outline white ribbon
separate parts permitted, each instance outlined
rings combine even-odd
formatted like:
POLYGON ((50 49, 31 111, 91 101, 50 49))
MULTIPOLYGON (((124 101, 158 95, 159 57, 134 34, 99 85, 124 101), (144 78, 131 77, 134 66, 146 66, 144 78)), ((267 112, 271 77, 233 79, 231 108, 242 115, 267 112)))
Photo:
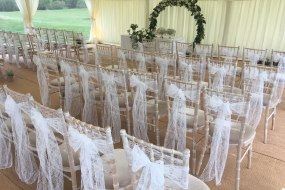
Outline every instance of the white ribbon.
POLYGON ((6 112, 10 117, 11 118, 12 130, 13 138, 15 146, 16 167, 16 171, 18 175, 21 180, 22 181, 28 184, 31 184, 35 182, 38 176, 38 170, 33 154, 29 149, 29 140, 26 129, 26 125, 23 118, 22 117, 21 108, 21 104, 18 104, 8 95, 5 102, 5 108, 6 112))
POLYGON ((135 145, 131 151, 132 159, 132 172, 137 172, 142 169, 140 177, 138 183, 136 187, 137 190, 143 190, 147 189, 152 190, 159 190, 157 189, 163 190, 164 188, 165 179, 164 178, 165 176, 176 183, 179 186, 184 189, 188 189, 188 176, 189 168, 187 167, 168 165, 164 165, 164 163, 162 160, 158 160, 154 162, 151 162, 147 155, 138 147, 140 146, 135 145))
POLYGON ((49 97, 48 82, 45 74, 44 67, 43 63, 42 63, 40 58, 37 55, 35 59, 35 63, 37 66, 37 77, 39 84, 41 97, 41 101, 44 106, 49 106, 49 97))
POLYGON ((148 71, 146 69, 146 65, 145 61, 146 62, 145 58, 142 53, 136 53, 135 56, 135 61, 138 62, 138 69, 137 67, 138 72, 144 73, 148 71))
POLYGON ((5 169, 10 168, 13 164, 12 157, 12 153, 10 140, 12 139, 11 135, 4 118, 1 111, 0 112, 0 169, 5 169))
POLYGON ((258 62, 262 57, 262 55, 258 53, 250 52, 248 54, 248 59, 250 60, 250 64, 252 65, 256 65, 258 62))
POLYGON ((167 91, 167 96, 174 97, 174 99, 172 105, 172 109, 167 128, 167 132, 166 134, 164 146, 171 149, 176 149, 180 151, 184 151, 186 148, 186 130, 187 126, 186 119, 186 99, 189 99, 194 102, 197 102, 197 90, 188 91, 184 91, 173 84, 169 85, 167 91))
POLYGON ((223 60, 227 63, 231 63, 233 61, 235 52, 234 49, 223 49, 222 52, 225 57, 225 60, 223 60))
POLYGON ((84 99, 84 103, 82 115, 82 121, 83 121, 90 124, 98 125, 98 120, 97 116, 96 105, 92 100, 90 96, 89 82, 89 78, 91 77, 95 77, 96 76, 96 72, 94 71, 87 72, 84 68, 83 64, 82 66, 81 64, 79 67, 79 74, 82 80, 83 95, 84 99))
POLYGON ((58 190, 62 190, 64 185, 63 176, 63 169, 61 153, 56 139, 53 132, 52 127, 56 129, 61 126, 65 126, 65 123, 60 121, 62 119, 52 118, 44 118, 41 113, 34 108, 32 108, 31 113, 31 120, 36 130, 36 146, 40 163, 40 172, 38 180, 37 188, 40 189, 58 190))
POLYGON ((211 74, 215 74, 215 76, 212 83, 213 83, 212 86, 213 89, 217 89, 219 91, 223 91, 224 81, 225 76, 234 76, 235 74, 235 70, 233 66, 231 65, 227 65, 221 66, 211 63, 210 63, 209 67, 209 71, 211 74))
POLYGON ((103 162, 100 156, 99 151, 105 153, 107 149, 106 146, 109 144, 105 141, 101 140, 93 140, 89 138, 85 135, 81 134, 76 130, 71 127, 73 126, 69 126, 68 134, 70 139, 70 142, 69 140, 71 146, 75 152, 80 151, 80 155, 81 177, 81 189, 86 190, 96 189, 101 190, 105 189, 104 173, 103 166, 103 162))
POLYGON ((218 97, 214 95, 215 96, 207 97, 208 103, 208 107, 213 110, 216 110, 217 114, 217 117, 214 122, 214 130, 212 138, 210 157, 208 162, 200 178, 204 181, 210 181, 215 178, 216 185, 220 185, 226 162, 227 158, 229 145, 231 126, 231 115, 233 111, 242 114, 245 110, 246 102, 232 103, 227 102, 223 102, 223 100, 218 97))
POLYGON ((184 61, 180 61, 179 67, 180 71, 184 72, 183 76, 182 81, 187 82, 192 81, 193 79, 193 71, 192 64, 188 64, 184 61))
POLYGON ((130 85, 133 89, 135 86, 136 90, 133 105, 132 111, 133 119, 134 132, 134 136, 145 141, 148 141, 147 130, 148 129, 147 124, 147 105, 146 92, 148 89, 153 90, 155 90, 156 86, 156 85, 155 81, 148 81, 144 82, 139 80, 134 74, 130 78, 130 85))
POLYGON ((165 97, 164 78, 167 76, 168 72, 168 67, 170 63, 170 60, 166 59, 168 58, 155 57, 155 61, 158 66, 159 64, 159 69, 160 69, 159 73, 158 82, 158 86, 159 98, 163 100, 165 97))
POLYGON ((119 69, 127 70, 127 64, 126 57, 125 53, 121 50, 118 50, 119 65, 119 69))
POLYGON ((100 55, 98 51, 97 46, 94 48, 95 60, 95 64, 97 65, 101 65, 102 62, 101 59, 100 55))
POLYGON ((104 125, 105 127, 110 126, 112 126, 112 132, 113 140, 115 143, 120 142, 120 134, 121 124, 120 111, 118 97, 116 83, 116 78, 113 73, 110 74, 102 72, 101 74, 103 83, 105 88, 105 92, 104 111, 104 125))

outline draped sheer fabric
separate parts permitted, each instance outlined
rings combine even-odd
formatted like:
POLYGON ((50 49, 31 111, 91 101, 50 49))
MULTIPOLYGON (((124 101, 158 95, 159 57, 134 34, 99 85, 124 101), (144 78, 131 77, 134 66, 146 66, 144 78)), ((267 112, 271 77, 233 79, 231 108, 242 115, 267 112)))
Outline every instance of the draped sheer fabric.
POLYGON ((131 158, 132 172, 137 172, 141 171, 139 179, 137 184, 136 189, 148 189, 152 190, 163 189, 165 188, 165 177, 172 181, 180 187, 184 189, 188 189, 188 179, 189 167, 178 166, 165 164, 163 160, 150 161, 147 155, 142 151, 138 145, 134 145, 134 147, 127 150, 131 158))
POLYGON ((41 62, 41 60, 37 55, 35 58, 35 63, 37 67, 37 77, 39 84, 40 89, 41 101, 44 106, 49 106, 49 93, 47 77, 46 78, 43 62, 41 62))
POLYGON ((8 95, 5 102, 5 108, 6 112, 9 116, 11 118, 12 130, 13 137, 15 148, 15 158, 16 172, 19 176, 20 180, 28 184, 31 184, 35 182, 38 176, 38 168, 35 161, 33 154, 28 148, 30 144, 26 129, 26 124, 22 116, 21 109, 24 103, 17 104, 12 98, 8 95))
POLYGON ((0 112, 0 156, 0 169, 4 169, 12 167, 13 164, 12 157, 11 143, 10 141, 12 138, 10 132, 8 128, 5 120, 1 111, 0 112))
POLYGON ((137 76, 133 75, 130 78, 130 85, 132 88, 136 88, 133 105, 132 112, 133 120, 133 124, 134 136, 141 139, 145 141, 148 141, 147 130, 148 132, 147 119, 147 103, 146 92, 147 90, 154 91, 157 89, 156 81, 141 81, 137 76))
POLYGON ((81 189, 89 190, 90 189, 105 189, 104 173, 103 162, 100 153, 104 154, 108 157, 112 153, 110 148, 107 147, 111 146, 105 140, 99 139, 92 139, 85 135, 81 134, 75 129, 69 125, 68 134, 70 141, 69 141, 71 146, 75 152, 79 151, 80 155, 81 178, 81 189))
POLYGON ((171 65, 172 64, 170 60, 166 58, 156 57, 155 58, 155 62, 159 67, 158 85, 159 98, 161 99, 165 99, 165 92, 164 83, 164 79, 167 75, 168 73, 168 69, 169 65, 171 65))
POLYGON ((80 65, 79 68, 79 74, 81 78, 82 83, 83 93, 84 102, 82 116, 82 121, 84 121, 90 124, 98 125, 98 120, 97 116, 96 105, 92 99, 90 93, 89 81, 90 77, 98 78, 96 77, 98 72, 94 71, 88 71, 88 72, 85 70, 83 65, 80 65))
POLYGON ((42 114, 36 109, 32 107, 31 112, 31 119, 32 123, 36 130, 36 146, 38 155, 40 162, 40 167, 38 179, 37 188, 38 189, 62 190, 64 185, 63 176, 63 169, 61 153, 55 136, 53 130, 57 132, 61 133, 65 130, 59 129, 65 127, 65 121, 61 118, 44 118, 42 114))
POLYGON ((144 56, 143 53, 136 53, 135 56, 135 61, 138 63, 137 68, 138 72, 143 73, 147 72, 146 67, 146 61, 144 56))
POLYGON ((226 162, 227 158, 229 145, 231 126, 231 117, 232 113, 237 113, 241 116, 245 116, 246 112, 246 108, 247 102, 243 102, 231 103, 227 101, 223 101, 222 99, 215 95, 206 97, 208 109, 213 110, 218 114, 214 122, 214 130, 212 138, 210 157, 206 166, 203 172, 200 177, 204 181, 210 181, 215 178, 216 185, 220 185, 226 162))
POLYGON ((173 84, 171 84, 167 89, 167 96, 175 98, 174 99, 172 105, 172 107, 167 129, 164 146, 167 148, 173 149, 177 149, 178 151, 182 151, 186 149, 186 132, 187 128, 186 117, 186 99, 191 99, 189 100, 196 103, 198 99, 197 94, 198 90, 189 90, 185 89, 184 91, 173 84))
MULTIPOLYGON (((101 75, 104 86, 105 91, 104 110, 104 125, 105 127, 110 126, 112 126, 112 132, 113 140, 115 143, 120 142, 120 133, 121 125, 120 110, 116 82, 123 81, 117 78, 120 76, 116 76, 115 73, 110 73, 102 72, 101 75)), ((119 84, 122 85, 124 84, 119 84)))

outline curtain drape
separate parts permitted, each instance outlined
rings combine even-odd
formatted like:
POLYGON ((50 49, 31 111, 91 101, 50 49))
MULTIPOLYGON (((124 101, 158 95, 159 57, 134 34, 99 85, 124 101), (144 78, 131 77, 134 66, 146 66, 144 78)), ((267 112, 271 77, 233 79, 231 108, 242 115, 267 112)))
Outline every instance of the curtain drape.
POLYGON ((39 2, 39 0, 15 0, 18 7, 23 17, 24 26, 26 33, 27 31, 28 33, 32 26, 33 28, 32 20, 37 10, 39 2))
MULTIPOLYGON (((219 44, 244 47, 280 50, 285 50, 285 0, 199 0, 198 4, 201 8, 206 20, 205 31, 205 38, 201 43, 215 44, 219 44)), ((140 28, 144 28, 148 27, 148 18, 153 8, 162 0, 99 0, 101 3, 99 10, 100 17, 97 21, 97 25, 100 30, 100 39, 105 42, 115 43, 120 44, 120 34, 127 34, 127 30, 132 23, 138 24, 140 28)), ((196 31, 195 20, 187 10, 183 7, 169 7, 159 15, 157 27, 175 28, 177 37, 183 37, 187 42, 191 42, 195 39, 196 31)))
POLYGON ((90 15, 91 28, 90 31, 89 41, 95 43, 97 39, 98 33, 100 33, 99 28, 97 26, 98 15, 100 6, 100 0, 85 0, 85 3, 90 15))

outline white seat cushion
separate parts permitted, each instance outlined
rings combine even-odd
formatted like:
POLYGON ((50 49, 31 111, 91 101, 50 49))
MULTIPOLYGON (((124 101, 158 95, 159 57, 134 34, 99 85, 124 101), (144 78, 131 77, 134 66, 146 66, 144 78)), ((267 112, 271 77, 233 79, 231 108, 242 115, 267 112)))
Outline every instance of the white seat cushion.
MULTIPOLYGON (((197 178, 189 174, 188 176, 189 180, 189 182, 188 189, 191 190, 210 190, 210 189, 204 182, 197 178)), ((170 189, 181 189, 177 184, 172 181, 171 181, 168 179, 166 179, 165 182, 165 186, 169 188, 170 189)))
MULTIPOLYGON (((120 188, 125 187, 131 184, 131 175, 129 172, 128 164, 126 154, 125 156, 125 151, 122 149, 115 149, 114 156, 115 154, 116 164, 116 169, 120 188)), ((113 179, 111 174, 107 173, 106 172, 104 176, 105 178, 105 183, 106 189, 113 189, 113 179)), ((104 156, 103 154, 102 159, 105 160, 106 158, 105 154, 104 156)), ((104 165, 104 168, 108 167, 104 165)), ((106 164, 106 162, 103 163, 106 164)))

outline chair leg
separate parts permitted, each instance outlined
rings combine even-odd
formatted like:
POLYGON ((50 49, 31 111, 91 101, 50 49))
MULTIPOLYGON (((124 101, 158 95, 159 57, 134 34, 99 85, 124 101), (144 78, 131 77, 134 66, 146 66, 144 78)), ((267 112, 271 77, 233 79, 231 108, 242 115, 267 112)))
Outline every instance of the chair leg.
POLYGON ((208 126, 205 131, 205 135, 203 148, 202 148, 200 156, 198 162, 196 172, 196 173, 194 174, 199 175, 203 159, 204 159, 204 156, 208 146, 209 140, 209 131, 208 126))
POLYGON ((251 143, 248 153, 248 166, 247 166, 249 170, 251 168, 252 162, 252 155, 253 143, 251 143))
POLYGON ((239 145, 237 151, 236 166, 236 181, 235 188, 236 186, 235 190, 239 190, 240 188, 240 170, 241 160, 242 162, 241 158, 241 154, 242 150, 240 149, 242 149, 239 145))
POLYGON ((276 113, 276 109, 275 107, 273 112, 272 119, 272 128, 270 129, 274 130, 275 126, 276 113))
POLYGON ((267 144, 267 137, 268 133, 267 135, 268 131, 268 109, 266 109, 264 120, 264 144, 267 144))
POLYGON ((155 124, 156 128, 156 137, 157 145, 160 146, 160 134, 159 123, 159 119, 156 119, 156 126, 155 124))
POLYGON ((193 135, 192 140, 193 138, 192 143, 192 157, 191 155, 192 159, 192 172, 194 176, 196 173, 196 140, 195 138, 196 134, 197 133, 193 132, 193 135))

